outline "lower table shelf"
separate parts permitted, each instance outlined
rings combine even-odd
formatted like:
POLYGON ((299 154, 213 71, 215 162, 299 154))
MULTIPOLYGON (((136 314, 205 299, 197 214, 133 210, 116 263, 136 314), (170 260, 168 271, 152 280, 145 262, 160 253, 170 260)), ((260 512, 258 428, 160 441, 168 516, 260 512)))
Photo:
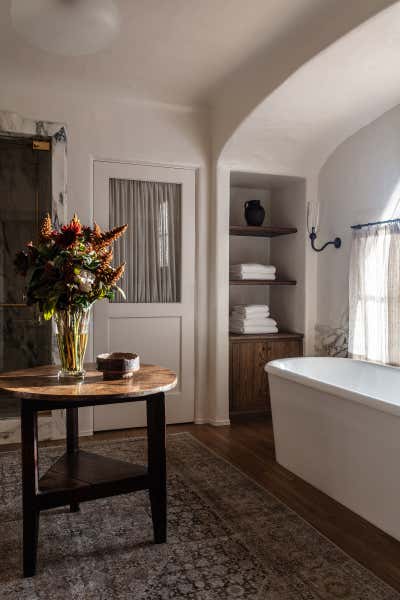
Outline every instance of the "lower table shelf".
POLYGON ((70 454, 65 454, 39 479, 39 492, 37 499, 40 509, 66 505, 72 502, 81 502, 103 497, 149 488, 149 479, 147 467, 110 458, 81 450, 70 454))

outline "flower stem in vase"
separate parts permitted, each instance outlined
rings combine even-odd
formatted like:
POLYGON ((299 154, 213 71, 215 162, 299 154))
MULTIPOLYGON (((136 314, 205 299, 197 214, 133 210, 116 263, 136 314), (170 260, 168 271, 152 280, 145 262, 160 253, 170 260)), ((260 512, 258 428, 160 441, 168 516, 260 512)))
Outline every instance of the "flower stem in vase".
POLYGON ((85 374, 83 367, 84 358, 88 339, 88 330, 90 315, 90 308, 82 309, 78 308, 76 309, 68 309, 56 311, 55 315, 56 327, 56 334, 61 366, 59 373, 59 377, 66 378, 83 378, 85 374))

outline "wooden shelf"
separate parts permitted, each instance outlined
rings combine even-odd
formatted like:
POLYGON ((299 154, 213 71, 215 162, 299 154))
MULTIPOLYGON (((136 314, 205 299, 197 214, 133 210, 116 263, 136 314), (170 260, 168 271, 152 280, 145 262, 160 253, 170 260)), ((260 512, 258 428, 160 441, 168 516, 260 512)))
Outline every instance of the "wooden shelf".
POLYGON ((80 450, 71 454, 65 454, 39 479, 39 491, 38 502, 42 509, 65 505, 69 503, 69 495, 76 501, 76 495, 79 489, 79 502, 148 488, 149 481, 147 468, 141 465, 134 464, 121 461, 80 450))
POLYGON ((293 234, 297 232, 297 228, 291 227, 262 226, 237 226, 233 225, 235 226, 230 226, 230 235, 241 236, 266 237, 275 237, 284 235, 293 234))
POLYGON ((280 286, 286 285, 293 286, 297 284, 297 281, 293 280, 274 280, 254 279, 250 279, 238 280, 230 279, 230 285, 248 285, 253 286, 257 285, 280 286))
POLYGON ((239 341, 274 340, 303 340, 304 335, 300 333, 290 332, 279 332, 277 333, 269 333, 251 334, 247 334, 229 333, 229 339, 232 341, 239 341))

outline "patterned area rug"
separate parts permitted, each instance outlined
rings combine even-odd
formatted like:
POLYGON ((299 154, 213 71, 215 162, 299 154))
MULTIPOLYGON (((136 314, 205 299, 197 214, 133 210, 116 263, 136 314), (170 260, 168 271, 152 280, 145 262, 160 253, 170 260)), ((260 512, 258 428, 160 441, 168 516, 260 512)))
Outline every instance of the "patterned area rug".
MULTIPOLYGON (((169 485, 169 544, 157 545, 152 544, 152 527, 147 493, 142 492, 82 504, 80 513, 71 514, 64 509, 51 510, 41 514, 37 576, 29 579, 21 578, 21 544, 20 475, 19 452, 0 453, 0 600, 109 600, 113 599, 140 600, 233 600, 237 599, 256 600, 399 600, 400 595, 342 552, 287 507, 231 465, 211 452, 188 434, 176 434, 168 437, 169 485)), ((142 438, 109 442, 88 442, 84 445, 103 455, 145 463, 145 442, 142 438)), ((41 468, 46 469, 62 452, 61 448, 52 447, 41 450, 41 468)))

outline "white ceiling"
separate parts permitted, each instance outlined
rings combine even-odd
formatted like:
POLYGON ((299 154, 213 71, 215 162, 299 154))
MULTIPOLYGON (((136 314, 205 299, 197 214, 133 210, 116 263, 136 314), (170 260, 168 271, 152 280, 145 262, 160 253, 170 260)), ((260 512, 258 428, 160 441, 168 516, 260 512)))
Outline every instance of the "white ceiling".
POLYGON ((327 0, 116 0, 122 16, 122 30, 119 39, 108 49, 91 56, 73 57, 59 57, 31 47, 12 30, 9 13, 10 0, 0 0, 0 76, 37 80, 38 76, 43 83, 121 95, 133 95, 138 98, 187 105, 206 105, 219 85, 228 75, 267 45, 302 23, 327 0))
POLYGON ((400 79, 398 75, 400 52, 400 3, 397 2, 336 42, 303 66, 270 95, 239 127, 223 153, 223 159, 233 165, 240 165, 246 156, 247 166, 254 162, 253 167, 276 165, 284 171, 299 174, 312 167, 317 171, 333 151, 341 142, 400 102, 400 79))

